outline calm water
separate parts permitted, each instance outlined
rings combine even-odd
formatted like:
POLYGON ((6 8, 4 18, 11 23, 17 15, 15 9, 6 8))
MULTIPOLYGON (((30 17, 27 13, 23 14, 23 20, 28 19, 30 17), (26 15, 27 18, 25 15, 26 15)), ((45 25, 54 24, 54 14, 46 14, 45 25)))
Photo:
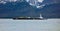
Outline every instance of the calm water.
POLYGON ((42 20, 18 20, 6 19, 0 19, 0 31, 60 31, 60 19, 54 19, 42 20))

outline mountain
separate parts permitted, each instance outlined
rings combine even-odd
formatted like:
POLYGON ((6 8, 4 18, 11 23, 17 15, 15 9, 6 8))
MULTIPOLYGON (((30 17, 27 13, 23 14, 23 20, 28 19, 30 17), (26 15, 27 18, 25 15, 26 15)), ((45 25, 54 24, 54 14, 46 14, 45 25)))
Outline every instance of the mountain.
POLYGON ((46 18, 60 18, 60 13, 59 15, 60 11, 60 8, 59 10, 60 6, 60 3, 56 3, 47 5, 42 8, 37 8, 30 5, 28 4, 30 3, 24 2, 8 2, 5 4, 0 4, 0 18, 5 18, 9 17, 7 18, 20 17, 40 17, 40 15, 41 13, 43 17, 46 18))

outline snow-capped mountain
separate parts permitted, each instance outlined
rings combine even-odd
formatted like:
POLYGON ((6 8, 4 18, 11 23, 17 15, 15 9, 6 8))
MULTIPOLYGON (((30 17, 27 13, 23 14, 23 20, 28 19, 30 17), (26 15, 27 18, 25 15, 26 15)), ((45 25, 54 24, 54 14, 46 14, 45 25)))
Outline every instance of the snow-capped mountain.
POLYGON ((53 17, 56 18, 54 17, 58 18, 56 17, 60 18, 59 12, 60 14, 60 10, 59 7, 60 9, 60 4, 59 0, 41 0, 43 1, 39 0, 0 0, 0 17, 12 17, 10 18, 15 17, 26 17, 24 16, 31 18, 29 17, 34 17, 47 18, 51 17, 51 18, 53 17), (39 16, 42 14, 42 17, 39 16), (42 7, 43 7, 43 8, 42 9, 42 7))
POLYGON ((26 2, 30 4, 28 5, 35 6, 38 8, 41 8, 45 6, 47 3, 47 5, 59 2, 59 0, 0 0, 0 3, 5 4, 8 2, 21 2, 26 1, 26 2))
POLYGON ((0 0, 0 3, 5 4, 8 2, 22 2, 24 0, 0 0))

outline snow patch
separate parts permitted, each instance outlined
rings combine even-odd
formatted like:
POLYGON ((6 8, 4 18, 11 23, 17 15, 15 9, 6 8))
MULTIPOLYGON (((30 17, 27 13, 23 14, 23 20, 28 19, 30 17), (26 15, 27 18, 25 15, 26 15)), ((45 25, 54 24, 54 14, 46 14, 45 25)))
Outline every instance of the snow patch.
POLYGON ((7 3, 5 1, 1 1, 0 3, 5 4, 7 3))
POLYGON ((45 0, 36 0, 41 3, 45 0))
POLYGON ((38 8, 42 8, 46 5, 44 4, 45 5, 35 6, 38 8))
POLYGON ((29 2, 29 0, 26 0, 26 2, 29 2))
POLYGON ((32 0, 34 1, 30 0, 26 0, 27 3, 28 1, 29 5, 34 6, 36 6, 37 8, 41 8, 46 5, 42 5, 38 4, 41 3, 45 0, 32 0))

